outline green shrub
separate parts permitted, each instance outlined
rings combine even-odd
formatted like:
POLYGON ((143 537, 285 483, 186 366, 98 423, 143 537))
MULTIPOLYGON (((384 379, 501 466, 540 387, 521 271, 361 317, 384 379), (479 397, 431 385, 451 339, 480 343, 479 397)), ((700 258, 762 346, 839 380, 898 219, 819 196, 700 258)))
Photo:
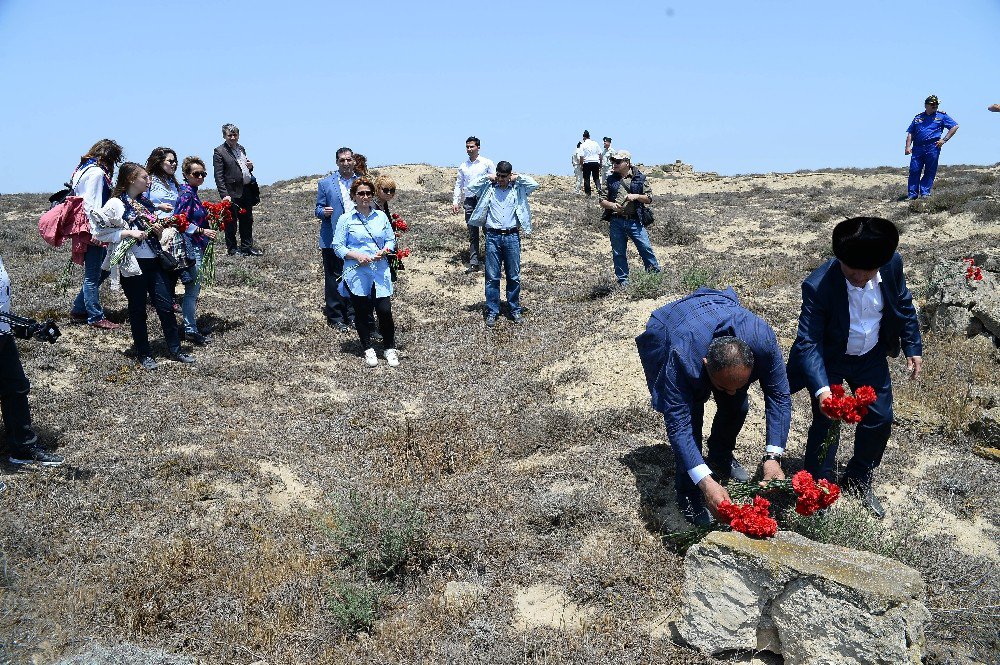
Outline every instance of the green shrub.
POLYGON ((370 630, 379 616, 381 604, 387 594, 384 584, 366 580, 362 582, 351 582, 335 581, 330 586, 330 595, 327 606, 336 625, 344 632, 353 633, 370 630))
POLYGON ((390 578, 402 571, 408 561, 418 553, 424 534, 425 517, 414 501, 402 500, 389 494, 364 496, 353 491, 341 509, 335 535, 335 541, 347 564, 361 569, 374 580, 390 578))
POLYGON ((717 277, 712 269, 696 266, 692 266, 684 271, 681 276, 681 283, 686 290, 693 291, 701 287, 706 286, 710 288, 715 288, 717 277))
POLYGON ((783 523, 785 528, 818 542, 831 544, 870 552, 898 560, 909 565, 914 561, 916 549, 915 536, 920 532, 928 517, 920 510, 906 511, 889 524, 876 518, 858 501, 849 495, 839 500, 824 513, 806 517, 799 516, 791 508, 783 523))
POLYGON ((630 274, 630 279, 628 289, 629 296, 631 300, 654 299, 660 297, 666 293, 666 287, 664 274, 660 272, 632 271, 630 274))

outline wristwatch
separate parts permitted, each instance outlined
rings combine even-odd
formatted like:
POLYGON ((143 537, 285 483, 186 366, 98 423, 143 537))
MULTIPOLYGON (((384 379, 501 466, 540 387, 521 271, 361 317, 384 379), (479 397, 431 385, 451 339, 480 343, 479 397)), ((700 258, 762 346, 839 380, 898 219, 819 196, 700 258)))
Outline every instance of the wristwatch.
POLYGON ((783 456, 782 454, 774 453, 766 453, 763 457, 762 464, 768 461, 775 461, 780 464, 781 460, 783 456))

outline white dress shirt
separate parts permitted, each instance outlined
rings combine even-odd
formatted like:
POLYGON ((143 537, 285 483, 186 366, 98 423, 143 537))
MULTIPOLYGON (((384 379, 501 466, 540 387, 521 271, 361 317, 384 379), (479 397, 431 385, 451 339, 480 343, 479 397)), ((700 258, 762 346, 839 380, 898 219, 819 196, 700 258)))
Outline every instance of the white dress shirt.
MULTIPOLYGON (((11 295, 10 280, 3 263, 2 257, 0 257, 0 312, 4 312, 9 313, 10 309, 11 295)), ((0 334, 9 334, 11 331, 10 326, 4 322, 0 322, 0 334)))
MULTIPOLYGON (((879 272, 862 287, 856 287, 846 280, 850 322, 846 354, 853 356, 861 356, 871 351, 878 344, 883 305, 883 297, 880 286, 882 278, 879 272)), ((815 397, 829 390, 829 386, 823 386, 816 392, 815 397)))
POLYGON ((344 208, 344 213, 350 215, 356 210, 356 206, 350 195, 350 189, 357 176, 353 175, 349 178, 343 178, 338 172, 337 176, 343 204, 344 208))
POLYGON ((453 197, 453 205, 460 205, 465 199, 473 195, 468 190, 469 185, 479 179, 484 173, 495 174, 495 166, 492 161, 480 155, 475 161, 467 160, 459 165, 453 197))
POLYGON ((583 154, 583 163, 599 163, 601 159, 601 147, 592 139, 587 139, 582 142, 581 147, 583 154))

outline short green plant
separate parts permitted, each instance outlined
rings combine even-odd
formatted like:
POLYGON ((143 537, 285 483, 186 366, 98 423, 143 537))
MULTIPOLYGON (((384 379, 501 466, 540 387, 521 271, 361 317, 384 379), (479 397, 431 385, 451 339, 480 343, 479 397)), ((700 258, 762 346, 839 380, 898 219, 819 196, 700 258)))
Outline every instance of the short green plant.
POLYGON ((381 604, 387 594, 383 583, 366 580, 360 582, 351 582, 337 581, 331 584, 329 600, 327 605, 335 623, 343 632, 354 633, 370 630, 379 616, 381 604))
POLYGON ((632 300, 654 299, 666 294, 666 287, 664 275, 662 272, 633 271, 631 275, 628 290, 629 295, 632 300))
POLYGON ((928 516, 921 510, 906 510, 889 525, 873 516, 861 503, 848 496, 838 501, 824 513, 805 518, 791 511, 784 524, 789 529, 818 542, 832 544, 870 552, 895 559, 907 564, 912 563, 916 555, 916 536, 925 525, 928 516))
POLYGON ((353 491, 341 509, 334 539, 349 566, 360 568, 373 580, 380 580, 392 577, 401 572, 409 560, 418 553, 424 537, 425 517, 414 501, 400 499, 391 495, 364 495, 353 491))
POLYGON ((681 283, 686 290, 693 291, 701 287, 706 286, 714 289, 716 277, 712 270, 702 267, 694 266, 685 270, 681 276, 681 283))

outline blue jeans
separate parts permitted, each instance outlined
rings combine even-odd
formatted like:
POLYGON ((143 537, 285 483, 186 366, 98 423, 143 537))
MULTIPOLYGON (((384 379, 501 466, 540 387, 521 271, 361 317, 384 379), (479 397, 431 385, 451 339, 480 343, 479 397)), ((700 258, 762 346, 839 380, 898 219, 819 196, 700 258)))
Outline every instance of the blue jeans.
POLYGON ((192 248, 195 258, 195 265, 187 269, 188 272, 192 279, 184 285, 185 290, 182 302, 182 309, 185 332, 194 333, 198 333, 196 309, 197 300, 202 286, 198 278, 203 258, 203 250, 194 244, 192 248))
POLYGON ((627 243, 628 237, 632 239, 638 251, 647 272, 659 272, 660 268, 650 243, 646 230, 638 220, 630 220, 619 217, 612 216, 610 222, 610 238, 613 262, 616 278, 620 284, 627 285, 629 273, 627 257, 627 243))
POLYGON ((519 314, 521 309, 519 302, 520 284, 520 237, 518 232, 504 233, 485 229, 485 279, 486 315, 495 317, 499 314, 501 262, 506 276, 506 296, 511 316, 519 314))
POLYGON ((71 309, 72 313, 81 316, 86 313, 88 323, 95 323, 106 318, 99 300, 99 287, 110 273, 101 269, 107 250, 99 245, 90 245, 87 249, 84 260, 84 274, 83 285, 74 302, 71 309))
POLYGON ((912 147, 908 181, 908 197, 930 196, 938 165, 940 149, 932 144, 928 146, 912 147))

